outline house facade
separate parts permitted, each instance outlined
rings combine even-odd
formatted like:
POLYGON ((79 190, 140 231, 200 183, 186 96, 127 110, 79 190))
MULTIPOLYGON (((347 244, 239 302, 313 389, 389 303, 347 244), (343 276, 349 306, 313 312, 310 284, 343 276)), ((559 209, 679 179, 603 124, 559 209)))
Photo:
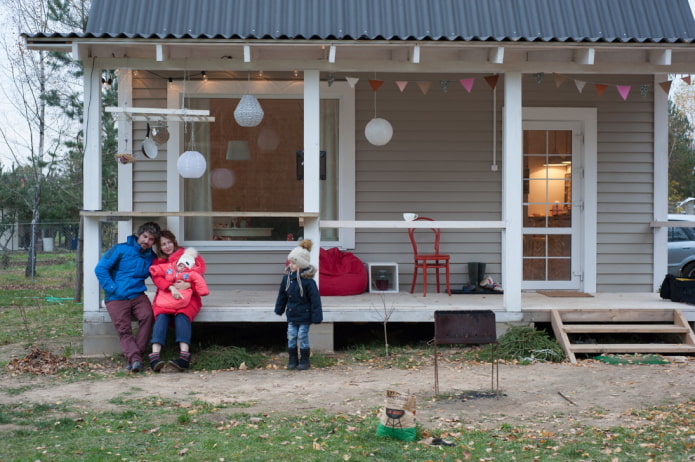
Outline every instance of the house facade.
MULTIPOLYGON (((355 253, 362 261, 397 264, 401 292, 407 291, 413 278, 412 251, 406 228, 432 228, 432 223, 403 221, 404 212, 432 218, 442 231, 442 251, 452 256, 452 287, 468 282, 468 262, 485 262, 486 272, 505 289, 495 309, 521 320, 524 310, 522 294, 546 289, 595 293, 655 293, 666 271, 667 228, 658 225, 667 218, 668 160, 668 92, 671 81, 695 73, 695 22, 686 0, 326 0, 119 0, 94 0, 85 34, 26 35, 29 48, 69 51, 85 65, 85 137, 84 183, 85 335, 108 331, 110 325, 92 269, 101 255, 100 222, 118 218, 121 241, 144 221, 154 219, 175 232, 182 244, 198 248, 208 264, 207 280, 213 292, 258 291, 274 295, 286 255, 300 237, 355 253), (101 162, 116 161, 100 152, 101 88, 105 74, 118 80, 119 107, 106 109, 119 119, 119 153, 132 153, 135 162, 119 164, 119 210, 101 210, 101 162), (243 126, 239 106, 246 94, 255 97, 264 112, 258 126, 243 126), (191 179, 182 163, 183 152, 198 152, 204 160, 203 175, 191 179), (144 156, 142 141, 160 134, 156 155, 144 156)), ((234 296, 229 296, 220 319, 235 321, 234 296)), ((418 278, 415 293, 422 292, 422 277, 418 278)))

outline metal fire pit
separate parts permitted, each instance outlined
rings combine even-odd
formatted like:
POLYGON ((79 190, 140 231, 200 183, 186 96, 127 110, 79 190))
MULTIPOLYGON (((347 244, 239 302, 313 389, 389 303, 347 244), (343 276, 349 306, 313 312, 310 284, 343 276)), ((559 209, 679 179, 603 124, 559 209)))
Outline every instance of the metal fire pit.
POLYGON ((465 311, 461 310, 434 311, 434 322, 435 332, 433 341, 434 349, 435 393, 439 394, 438 367, 438 357, 437 344, 460 344, 469 345, 492 344, 492 389, 496 390, 496 394, 499 399, 499 378, 498 363, 496 357, 497 338, 496 333, 496 321, 494 312, 490 310, 465 311))

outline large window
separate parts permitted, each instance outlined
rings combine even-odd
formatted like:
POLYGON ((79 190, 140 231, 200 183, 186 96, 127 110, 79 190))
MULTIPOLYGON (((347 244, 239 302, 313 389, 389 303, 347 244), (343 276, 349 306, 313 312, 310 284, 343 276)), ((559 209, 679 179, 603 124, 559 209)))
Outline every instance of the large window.
MULTIPOLYGON (((304 134, 303 94, 266 95, 256 94, 264 112, 263 120, 257 127, 242 127, 234 120, 234 111, 239 101, 239 95, 206 94, 199 91, 185 95, 184 106, 191 109, 207 109, 215 120, 209 123, 187 123, 181 133, 182 150, 198 150, 206 157, 208 169, 200 179, 186 179, 181 181, 180 208, 185 211, 242 212, 304 212, 303 144, 304 134)), ((296 240, 304 235, 303 222, 295 217, 259 216, 221 217, 187 217, 183 224, 184 241, 213 241, 219 244, 242 245, 249 241, 283 241, 296 240)), ((320 215, 322 219, 333 220, 340 219, 341 195, 340 172, 342 161, 340 137, 341 98, 322 95, 320 107, 320 215)), ((326 229, 322 231, 322 241, 339 241, 338 230, 326 229)))

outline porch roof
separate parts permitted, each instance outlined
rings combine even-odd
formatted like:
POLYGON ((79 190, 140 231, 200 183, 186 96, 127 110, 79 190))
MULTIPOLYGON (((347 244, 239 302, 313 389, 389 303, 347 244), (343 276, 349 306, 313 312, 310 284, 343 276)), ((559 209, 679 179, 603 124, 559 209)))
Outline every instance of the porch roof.
POLYGON ((542 42, 667 43, 693 43, 695 39, 695 22, 687 0, 360 0, 147 0, 93 0, 86 32, 75 37, 107 38, 156 39, 332 40, 450 41, 542 42))

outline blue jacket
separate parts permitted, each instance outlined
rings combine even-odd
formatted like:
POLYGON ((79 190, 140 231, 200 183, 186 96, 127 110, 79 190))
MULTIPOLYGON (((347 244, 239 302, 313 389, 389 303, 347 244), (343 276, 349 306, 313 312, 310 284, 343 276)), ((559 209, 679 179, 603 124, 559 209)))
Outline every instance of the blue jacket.
POLYGON ((144 293, 147 289, 144 281, 150 276, 149 268, 156 256, 151 248, 143 252, 137 242, 137 236, 133 235, 128 237, 127 242, 115 245, 104 254, 95 268, 95 273, 98 280, 105 293, 104 301, 119 300, 130 300, 144 293))
POLYGON ((316 272, 315 267, 311 266, 300 272, 299 277, 297 273, 289 271, 289 266, 286 270, 281 283, 275 307, 275 314, 280 315, 286 312, 287 321, 302 324, 321 323, 323 319, 321 301, 318 287, 313 278, 316 272))

